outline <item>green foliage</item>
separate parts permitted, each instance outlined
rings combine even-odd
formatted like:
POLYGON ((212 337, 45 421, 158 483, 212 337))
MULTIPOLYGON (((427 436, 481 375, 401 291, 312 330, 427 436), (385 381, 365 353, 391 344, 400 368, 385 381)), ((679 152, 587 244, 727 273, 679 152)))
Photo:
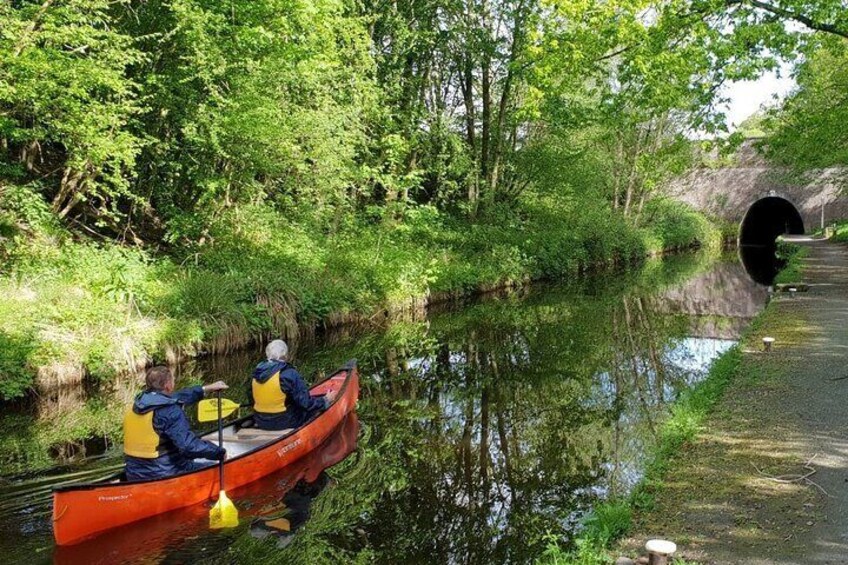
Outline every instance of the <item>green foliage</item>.
POLYGON ((766 137, 769 133, 768 128, 769 126, 766 114, 762 111, 757 111, 746 119, 738 126, 737 133, 745 139, 758 139, 766 137))
POLYGON ((803 259, 809 253, 809 249, 779 238, 777 242, 777 248, 776 253, 777 257, 785 261, 785 265, 776 276, 774 282, 776 284, 785 284, 798 283, 803 281, 802 265, 803 259))
POLYGON ((812 168, 848 165, 848 134, 844 126, 848 117, 848 105, 845 98, 845 86, 848 80, 848 47, 845 40, 821 41, 813 46, 805 61, 800 66, 797 78, 798 86, 795 92, 779 107, 770 112, 765 123, 774 133, 768 137, 765 151, 770 158, 803 172, 812 168))
POLYGON ((82 203, 89 203, 108 213, 114 212, 120 200, 131 195, 127 174, 132 169, 142 141, 127 126, 139 110, 136 85, 127 75, 126 69, 143 61, 143 55, 134 47, 132 39, 112 25, 111 3, 104 0, 80 0, 67 2, 5 2, 0 8, 0 116, 0 138, 6 141, 0 172, 7 176, 19 177, 48 170, 59 180, 50 191, 55 210, 63 215, 82 203), (7 157, 16 152, 20 158, 13 161, 7 157))
POLYGON ((0 350, 2 354, 0 358, 0 398, 7 399, 17 398, 24 395, 31 383, 31 369, 28 365, 29 357, 33 349, 33 345, 30 339, 0 332, 0 350))
POLYGON ((848 242, 848 221, 844 220, 839 220, 833 228, 833 233, 830 239, 835 242, 844 243, 848 242))
MULTIPOLYGON (((692 4, 686 0, 650 7, 652 17, 645 19, 646 2, 618 0, 604 4, 527 0, 469 4, 423 0, 361 3, 344 0, 319 0, 307 3, 270 0, 113 2, 81 0, 42 3, 26 0, 0 8, 0 177, 21 184, 37 180, 55 212, 101 234, 148 243, 168 242, 190 247, 205 240, 205 224, 234 205, 267 203, 286 215, 334 234, 348 215, 377 207, 381 219, 401 220, 409 203, 428 204, 462 215, 495 214, 500 203, 513 205, 526 190, 584 193, 587 188, 638 223, 644 205, 668 179, 690 166, 686 130, 718 128, 715 83, 749 77, 775 64, 775 56, 808 42, 805 35, 776 26, 763 7, 692 4), (557 181, 573 166, 585 182, 557 181)), ((838 15, 836 0, 816 9, 813 19, 838 15)), ((801 14, 811 6, 797 1, 801 14)))
POLYGON ((0 332, 24 338, 28 348, 4 348, 0 354, 5 367, 16 367, 5 397, 18 396, 31 382, 36 368, 54 364, 80 379, 83 371, 95 378, 106 378, 152 359, 162 359, 170 352, 227 351, 251 339, 295 324, 325 319, 366 317, 383 308, 402 308, 434 292, 455 296, 538 278, 558 279, 599 267, 638 261, 651 251, 709 244, 712 233, 703 219, 687 209, 668 204, 652 206, 648 226, 636 229, 614 212, 589 201, 525 194, 517 206, 500 208, 496 215, 473 223, 458 219, 431 206, 408 207, 403 222, 370 222, 358 217, 347 218, 332 238, 310 224, 300 224, 279 215, 270 205, 236 206, 204 224, 207 242, 184 247, 180 262, 114 243, 79 241, 53 223, 32 188, 9 187, 0 201, 0 211, 18 219, 11 258, 0 281, 0 332))
POLYGON ((599 504, 584 521, 584 530, 583 535, 587 538, 598 540, 601 544, 605 545, 611 541, 617 539, 630 528, 632 510, 628 505, 622 502, 599 504))
POLYGON ((139 119, 144 132, 155 139, 140 157, 139 170, 153 173, 140 175, 140 188, 152 196, 154 205, 170 219, 175 212, 202 213, 219 208, 220 201, 247 201, 262 196, 322 217, 346 199, 345 192, 358 175, 353 158, 363 142, 363 118, 374 101, 365 29, 340 0, 299 3, 251 0, 239 2, 149 2, 121 21, 132 36, 141 38, 142 48, 154 55, 147 64, 133 68, 149 101, 149 110, 139 119))
POLYGON ((679 249, 691 246, 693 242, 710 247, 717 248, 721 243, 721 236, 718 230, 702 215, 683 203, 667 199, 654 199, 645 207, 644 218, 645 226, 653 232, 660 239, 659 249, 679 249))
POLYGON ((583 530, 574 541, 574 549, 570 551, 564 550, 555 536, 548 536, 546 546, 542 554, 535 562, 539 565, 558 565, 562 564, 589 565, 606 565, 613 562, 607 550, 608 546, 626 532, 630 528, 632 509, 626 502, 611 502, 597 505, 583 521, 583 530))

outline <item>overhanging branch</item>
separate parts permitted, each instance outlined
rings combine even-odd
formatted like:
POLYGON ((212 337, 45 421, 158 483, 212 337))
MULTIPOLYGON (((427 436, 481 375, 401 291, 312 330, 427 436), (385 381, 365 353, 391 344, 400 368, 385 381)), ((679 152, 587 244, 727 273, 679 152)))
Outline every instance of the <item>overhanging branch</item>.
POLYGON ((726 5, 728 6, 748 4, 755 7, 784 18, 797 21, 814 30, 832 34, 848 39, 848 30, 842 29, 834 24, 825 23, 816 21, 806 15, 776 6, 767 3, 760 0, 726 0, 726 5))

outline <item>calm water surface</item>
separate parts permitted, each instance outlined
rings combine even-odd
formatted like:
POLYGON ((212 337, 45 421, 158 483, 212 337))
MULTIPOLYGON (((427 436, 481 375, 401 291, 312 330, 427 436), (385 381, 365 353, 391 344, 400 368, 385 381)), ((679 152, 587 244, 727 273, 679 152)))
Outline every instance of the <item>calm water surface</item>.
MULTIPOLYGON (((592 278, 576 284, 536 285, 527 290, 434 309, 426 318, 396 323, 385 329, 337 331, 316 342, 294 344, 295 363, 309 380, 356 357, 363 377, 358 414, 346 420, 323 447, 298 464, 231 494, 242 512, 242 527, 232 531, 211 533, 206 526, 207 506, 193 507, 114 531, 73 548, 56 550, 51 541, 49 487, 62 481, 95 477, 120 464, 120 452, 108 440, 136 386, 129 382, 93 390, 67 390, 4 415, 0 492, 0 549, 6 562, 112 563, 121 562, 344 562, 357 558, 384 563, 526 563, 541 552, 548 532, 566 542, 579 528, 580 519, 597 501, 627 493, 640 478, 644 463, 669 404, 704 376, 711 361, 730 347, 766 302, 767 290, 750 279, 739 262, 690 255, 647 264, 640 272, 592 278), (86 441, 67 442, 75 426, 94 431, 86 441), (288 532, 267 525, 280 517, 288 520, 288 532)), ((255 351, 186 364, 180 371, 183 384, 223 378, 233 385, 230 396, 241 401, 248 372, 262 355, 255 351)))

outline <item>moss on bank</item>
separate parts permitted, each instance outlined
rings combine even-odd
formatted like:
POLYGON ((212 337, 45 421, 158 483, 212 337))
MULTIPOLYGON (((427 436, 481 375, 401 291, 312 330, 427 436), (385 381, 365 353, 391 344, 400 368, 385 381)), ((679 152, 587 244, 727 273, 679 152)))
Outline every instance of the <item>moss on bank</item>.
POLYGON ((107 379, 155 361, 173 361, 181 356, 230 351, 272 334, 291 337, 318 324, 333 325, 411 307, 422 307, 429 299, 463 295, 534 279, 571 277, 585 270, 634 261, 665 250, 718 243, 717 231, 698 213, 670 201, 656 201, 647 206, 642 227, 634 227, 623 218, 603 208, 536 198, 474 223, 452 217, 426 206, 406 209, 402 219, 369 218, 362 215, 342 219, 335 234, 327 234, 278 215, 269 206, 236 206, 201 226, 197 240, 172 247, 168 253, 84 237, 60 225, 40 197, 26 186, 0 186, 0 352, 0 399, 21 397, 34 383, 44 390, 84 378, 107 379))

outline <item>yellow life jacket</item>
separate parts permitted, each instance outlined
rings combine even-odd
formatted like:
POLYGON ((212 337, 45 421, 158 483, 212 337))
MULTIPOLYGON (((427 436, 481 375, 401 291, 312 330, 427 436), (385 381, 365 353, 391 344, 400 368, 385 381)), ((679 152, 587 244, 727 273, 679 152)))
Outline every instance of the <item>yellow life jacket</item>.
POLYGON ((131 405, 125 413, 123 425, 124 435, 124 453, 131 456, 148 459, 155 459, 162 454, 160 437, 153 427, 153 418, 155 410, 151 410, 143 414, 136 414, 131 405))
POLYGON ((280 373, 279 371, 262 384, 254 378, 252 381, 252 390, 254 401, 254 411, 259 413, 274 414, 279 414, 286 411, 286 394, 281 390, 280 383, 280 373))

